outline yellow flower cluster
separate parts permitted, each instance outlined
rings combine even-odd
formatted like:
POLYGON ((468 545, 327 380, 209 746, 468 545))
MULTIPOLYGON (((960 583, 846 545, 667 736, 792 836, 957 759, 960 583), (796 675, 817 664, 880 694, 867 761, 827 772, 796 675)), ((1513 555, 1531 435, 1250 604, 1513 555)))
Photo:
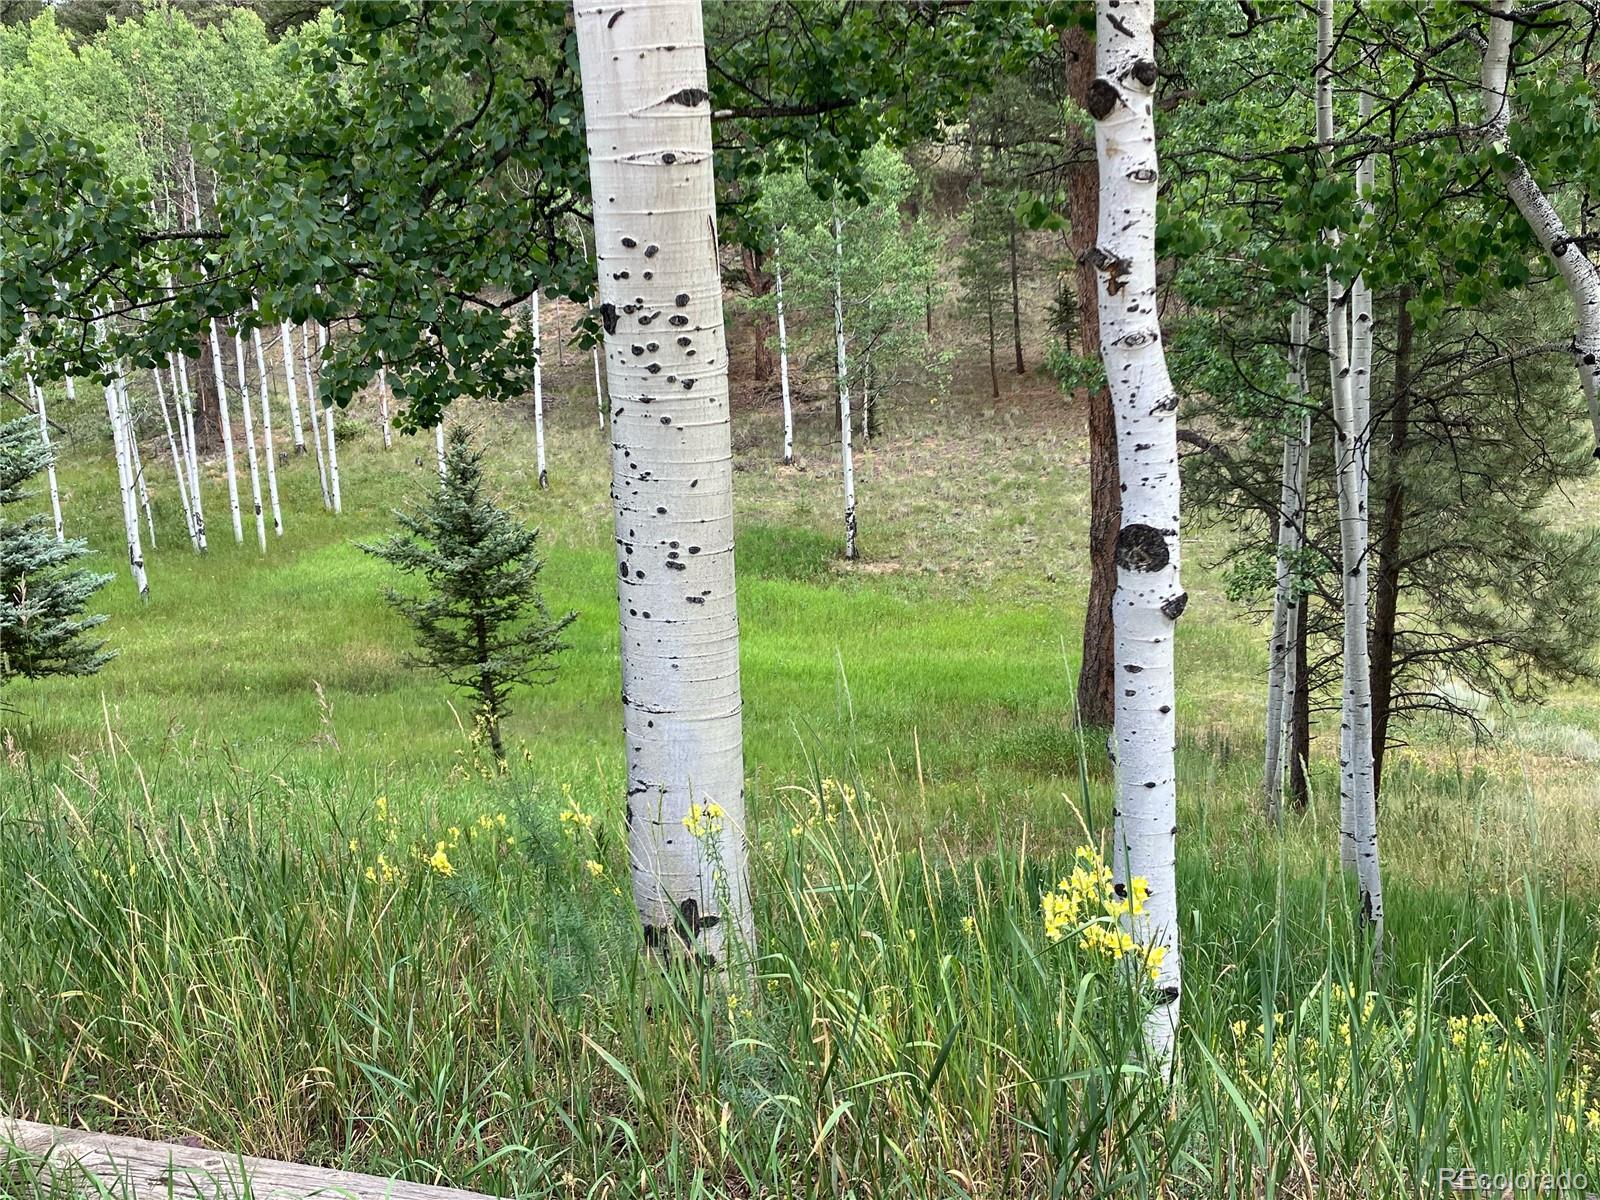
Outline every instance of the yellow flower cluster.
POLYGON ((799 837, 821 824, 835 825, 841 812, 855 807, 857 800, 857 790, 851 785, 830 777, 823 779, 820 794, 806 793, 806 799, 809 803, 809 813, 802 807, 797 822, 791 826, 790 833, 792 837, 799 837))
POLYGON ((720 833, 723 827, 724 810, 717 802, 693 803, 681 822, 691 835, 699 840, 720 833))
POLYGON ((579 831, 588 832, 592 830, 594 819, 593 815, 583 811, 580 803, 571 794, 569 785, 563 787, 566 796, 566 805, 558 816, 564 830, 571 836, 579 831))
POLYGON ((428 861, 428 865, 433 871, 442 876, 449 877, 455 875, 455 870, 446 853, 446 845, 445 841, 438 841, 434 851, 428 861))
POLYGON ((1076 931, 1079 947, 1119 963, 1130 956, 1141 959, 1152 980, 1156 979, 1167 950, 1164 946, 1139 943, 1122 925, 1123 917, 1144 915, 1151 890, 1145 876, 1134 876, 1123 895, 1119 895, 1111 872, 1096 847, 1081 844, 1075 851, 1072 873, 1060 879, 1055 889, 1041 897, 1041 912, 1046 938, 1057 943, 1076 931))

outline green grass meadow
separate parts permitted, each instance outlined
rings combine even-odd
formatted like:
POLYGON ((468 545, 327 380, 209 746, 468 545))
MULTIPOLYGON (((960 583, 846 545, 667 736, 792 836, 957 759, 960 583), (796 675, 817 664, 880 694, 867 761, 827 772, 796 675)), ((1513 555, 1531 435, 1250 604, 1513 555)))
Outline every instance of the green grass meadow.
MULTIPOLYGON (((98 677, 8 687, 0 806, 0 1113, 521 1196, 1437 1196, 1439 1169, 1585 1171, 1600 1192, 1600 696, 1573 688, 1538 710, 1500 715, 1492 744, 1422 726, 1386 772, 1383 809, 1389 944, 1384 971, 1372 973, 1337 863, 1333 722, 1319 724, 1312 808, 1274 832, 1258 813, 1264 632, 1226 597, 1217 565, 1225 534, 1198 524, 1184 545, 1190 604, 1179 629, 1180 904, 1186 985, 1179 1066, 1169 1088, 1139 1063, 1140 995, 1088 949, 1044 937, 1039 898, 1109 826, 1112 779, 1102 740, 1078 734, 1070 715, 1086 578, 1087 466, 1081 415, 1050 389, 898 409, 857 460, 863 563, 844 564, 832 410, 802 405, 799 467, 779 468, 776 405, 735 410, 735 454, 746 765, 760 946, 747 985, 643 965, 628 897, 608 442, 596 427, 586 361, 551 375, 550 492, 537 490, 529 412, 467 407, 502 498, 543 530, 546 603, 579 612, 556 682, 519 697, 503 775, 471 737, 468 707, 406 661, 407 632, 378 596, 387 570, 353 546, 388 532, 390 509, 434 479, 433 439, 401 437, 385 452, 368 407, 340 422, 344 515, 323 512, 312 458, 280 455, 284 537, 234 546, 219 458, 210 461, 205 498, 210 554, 190 552, 166 459, 145 441, 159 540, 143 605, 123 568, 110 448, 77 422, 61 468, 68 532, 88 538, 115 579, 101 597, 117 659, 98 677)), ((48 1194, 19 1164, 12 1191, 48 1194)))

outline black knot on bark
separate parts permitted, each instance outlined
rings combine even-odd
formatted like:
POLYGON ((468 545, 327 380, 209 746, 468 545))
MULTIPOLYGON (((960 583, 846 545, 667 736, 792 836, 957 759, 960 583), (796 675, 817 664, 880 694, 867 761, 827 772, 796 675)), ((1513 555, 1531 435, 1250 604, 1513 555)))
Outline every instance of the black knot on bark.
POLYGON ((1086 107, 1094 120, 1103 120, 1113 111, 1120 97, 1119 91, 1115 85, 1105 78, 1096 78, 1089 87, 1086 96, 1086 107))
POLYGON ((1154 86, 1157 79, 1157 69, 1154 61, 1147 59, 1138 60, 1131 70, 1132 77, 1142 85, 1148 87, 1154 86))
POLYGON ((709 99, 709 92, 704 89, 692 87, 686 87, 666 97, 668 102, 690 107, 703 103, 709 99))
POLYGON ((1188 596, 1186 590, 1168 600, 1160 607, 1163 614, 1170 620, 1176 620, 1185 612, 1188 601, 1188 596))
POLYGON ((601 315, 604 328, 607 334, 615 334, 617 327, 618 317, 616 308, 614 304, 608 302, 601 305, 601 315))
POLYGON ((1167 566, 1171 559, 1164 536, 1160 530, 1148 525, 1135 523, 1125 526, 1119 532, 1116 548, 1116 562, 1119 567, 1138 572, 1154 572, 1167 566))

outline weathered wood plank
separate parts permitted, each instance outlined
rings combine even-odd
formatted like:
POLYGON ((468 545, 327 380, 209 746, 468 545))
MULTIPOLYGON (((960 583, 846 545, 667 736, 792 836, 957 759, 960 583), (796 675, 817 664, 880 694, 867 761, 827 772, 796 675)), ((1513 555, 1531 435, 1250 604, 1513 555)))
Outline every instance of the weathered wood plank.
POLYGON ((17 1185, 15 1174, 75 1190, 80 1194, 124 1200, 485 1200, 484 1194, 391 1180, 368 1175, 123 1137, 0 1118, 0 1192, 17 1185))

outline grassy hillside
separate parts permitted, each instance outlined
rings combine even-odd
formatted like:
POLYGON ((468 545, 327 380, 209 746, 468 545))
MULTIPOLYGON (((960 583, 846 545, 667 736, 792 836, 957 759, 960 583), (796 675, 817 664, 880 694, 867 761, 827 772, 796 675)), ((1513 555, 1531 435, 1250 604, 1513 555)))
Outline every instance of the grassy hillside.
MULTIPOLYGON (((864 562, 842 564, 831 409, 803 410, 799 468, 773 466, 780 437, 771 411, 736 412, 736 482, 746 741, 763 958, 753 994, 636 970, 620 818, 623 773, 607 459, 584 364, 552 375, 551 492, 537 491, 528 413, 468 407, 503 497, 543 529, 548 604, 580 612, 557 683, 519 698, 509 776, 489 772, 441 685, 403 665, 407 632, 378 599, 386 570, 352 545, 387 531, 389 509, 433 480, 432 439, 401 439, 385 453, 367 412, 341 427, 345 515, 324 514, 310 457, 282 461, 284 538, 233 546, 219 461, 205 495, 212 553, 189 552, 165 461, 146 460, 159 517, 147 607, 121 572, 103 597, 118 658, 99 678, 11 687, 0 821, 9 832, 0 890, 0 992, 0 1108, 48 1120, 207 1142, 521 1194, 816 1194, 993 1195, 1051 1188, 1214 1195, 1225 1189, 1399 1195, 1440 1165, 1595 1162, 1596 893, 1600 893, 1600 704, 1583 690, 1501 720, 1503 739, 1483 748, 1423 727, 1385 775, 1390 970, 1369 979, 1336 863, 1330 725, 1319 730, 1314 809, 1275 837, 1257 818, 1263 634, 1226 599, 1214 567, 1221 536, 1199 528, 1185 545, 1189 608, 1178 629, 1182 905, 1188 985, 1182 1098, 1157 1102, 1118 1066, 1137 1030, 1116 973, 1041 935, 1038 897, 1110 820, 1105 748, 1081 742, 1069 719, 1085 580, 1086 468, 1081 418, 1050 388, 901 409, 856 461, 864 562), (427 865, 442 844, 452 873, 427 865)), ((62 467, 67 521, 116 568, 121 556, 110 458, 81 437, 62 467)))

